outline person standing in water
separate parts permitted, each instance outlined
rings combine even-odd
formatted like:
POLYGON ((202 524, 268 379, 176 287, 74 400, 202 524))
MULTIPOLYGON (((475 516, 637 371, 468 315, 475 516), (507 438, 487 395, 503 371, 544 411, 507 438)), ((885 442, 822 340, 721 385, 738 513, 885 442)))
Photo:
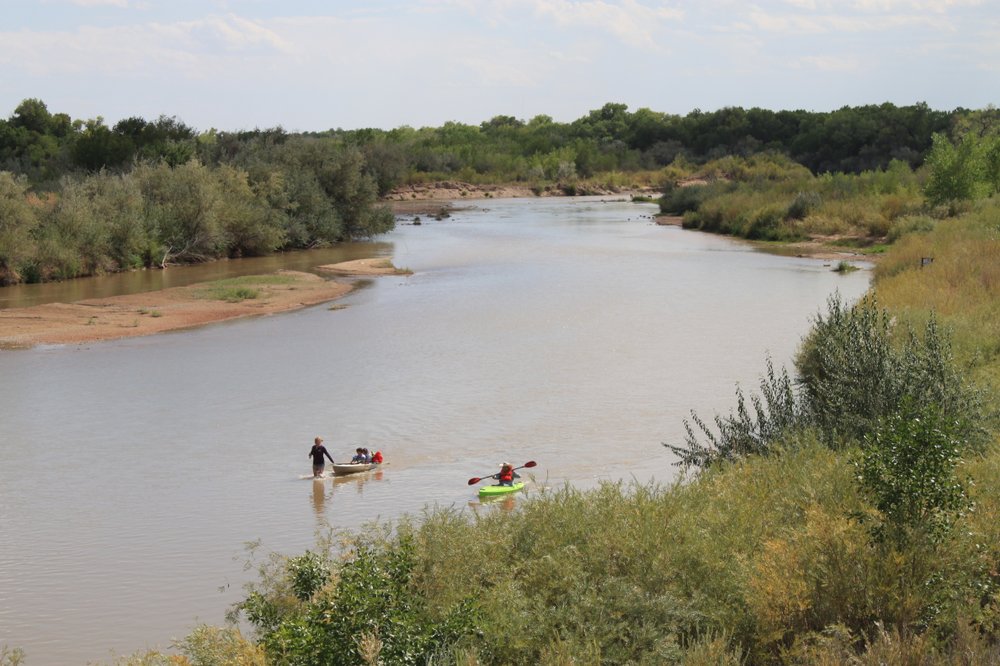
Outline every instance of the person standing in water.
POLYGON ((324 471, 325 466, 324 455, 332 464, 334 461, 322 443, 323 439, 317 436, 311 449, 308 455, 312 457, 313 477, 320 478, 324 471))

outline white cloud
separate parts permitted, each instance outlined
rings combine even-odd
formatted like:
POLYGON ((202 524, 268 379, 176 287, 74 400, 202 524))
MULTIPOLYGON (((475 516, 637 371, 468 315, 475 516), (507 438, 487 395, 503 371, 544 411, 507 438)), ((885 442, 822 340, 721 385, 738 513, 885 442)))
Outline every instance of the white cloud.
POLYGON ((533 0, 535 15, 551 18, 557 25, 571 29, 578 26, 609 32, 625 44, 634 45, 651 50, 660 50, 659 38, 661 37, 664 23, 682 19, 684 14, 681 10, 665 7, 650 7, 633 0, 624 0, 619 5, 599 0, 533 0))
POLYGON ((877 32, 920 25, 940 29, 951 29, 951 25, 938 18, 924 15, 912 15, 852 16, 840 14, 773 14, 758 10, 753 10, 748 17, 753 25, 765 31, 794 35, 809 34, 877 32))
POLYGON ((863 11, 881 12, 910 11, 920 12, 929 11, 935 13, 946 13, 949 9, 963 7, 963 6, 974 7, 982 4, 982 0, 853 0, 850 6, 863 11))
POLYGON ((855 58, 850 58, 827 56, 807 56, 799 59, 799 63, 803 65, 808 69, 814 69, 826 72, 841 72, 859 70, 861 63, 855 58))
POLYGON ((126 8, 135 3, 130 3, 130 0, 70 0, 71 4, 84 7, 112 6, 126 8))
POLYGON ((306 129, 339 126, 392 126, 452 119, 475 122, 499 113, 528 117, 541 113, 570 120, 610 100, 674 112, 729 104, 786 108, 803 104, 800 90, 781 77, 797 76, 810 83, 809 105, 834 107, 892 90, 913 89, 904 99, 927 98, 926 90, 934 89, 947 106, 974 106, 996 89, 997 20, 971 0, 722 0, 682 3, 678 0, 401 0, 324 4, 291 0, 214 0, 173 5, 143 0, 34 0, 34 10, 0 30, 0 96, 15 100, 36 96, 73 115, 98 114, 107 117, 174 113, 196 126, 225 127, 280 124, 306 129), (104 4, 101 24, 66 24, 89 12, 56 12, 73 2, 89 2, 95 13, 104 4))

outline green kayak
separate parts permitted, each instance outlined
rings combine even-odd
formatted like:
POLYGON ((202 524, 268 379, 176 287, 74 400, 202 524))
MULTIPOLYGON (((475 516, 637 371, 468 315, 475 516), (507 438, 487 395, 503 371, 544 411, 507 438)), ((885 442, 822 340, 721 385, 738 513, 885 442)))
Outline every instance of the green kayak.
POLYGON ((481 487, 478 492, 480 498, 488 498, 520 491, 524 486, 524 482, 517 482, 510 486, 489 485, 481 487))

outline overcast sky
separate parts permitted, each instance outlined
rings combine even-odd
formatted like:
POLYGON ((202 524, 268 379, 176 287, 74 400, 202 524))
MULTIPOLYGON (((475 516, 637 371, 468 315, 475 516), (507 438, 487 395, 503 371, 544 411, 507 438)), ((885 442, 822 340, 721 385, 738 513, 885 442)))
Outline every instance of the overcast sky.
POLYGON ((235 130, 281 126, 291 131, 370 127, 438 126, 449 120, 477 124, 501 113, 526 120, 543 113, 566 123, 610 101, 676 114, 733 106, 820 111, 887 101, 903 106, 922 101, 939 110, 995 105, 1000 87, 1000 0, 407 0, 0 0, 0 117, 8 117, 23 98, 41 98, 51 110, 84 120, 101 116, 110 125, 128 116, 174 116, 197 129, 235 130))

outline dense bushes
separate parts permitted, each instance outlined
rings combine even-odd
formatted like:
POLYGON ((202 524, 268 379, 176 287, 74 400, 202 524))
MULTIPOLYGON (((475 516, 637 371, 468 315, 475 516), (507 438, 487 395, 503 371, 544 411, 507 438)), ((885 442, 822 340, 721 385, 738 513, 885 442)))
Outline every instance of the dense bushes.
POLYGON ((246 599, 234 608, 234 616, 244 615, 257 630, 260 644, 269 658, 269 663, 320 666, 366 663, 425 664, 431 656, 454 646, 461 637, 472 634, 476 626, 476 616, 470 600, 463 599, 445 609, 430 607, 425 598, 412 594, 417 560, 413 539, 405 530, 393 541, 355 542, 353 552, 336 567, 336 577, 331 576, 332 553, 328 543, 321 544, 321 552, 308 551, 300 556, 271 564, 277 568, 263 575, 264 585, 252 587, 246 599))
POLYGON ((919 177, 904 162, 894 161, 884 170, 865 172, 859 175, 830 174, 814 177, 798 165, 779 155, 758 155, 750 159, 727 158, 687 169, 687 180, 667 182, 660 204, 664 214, 683 215, 685 228, 729 234, 757 240, 791 241, 814 235, 865 238, 886 236, 897 221, 922 212, 925 208, 919 177))
POLYGON ((63 178, 57 191, 40 197, 31 195, 26 182, 0 171, 0 284, 61 279, 178 262, 196 262, 225 257, 261 255, 284 249, 312 247, 387 232, 395 223, 390 211, 376 205, 376 189, 357 151, 330 150, 309 160, 309 149, 303 146, 294 159, 278 155, 273 162, 257 162, 253 172, 226 163, 211 167, 194 160, 173 167, 166 162, 138 164, 128 173, 117 174, 104 171, 88 176, 63 178))

